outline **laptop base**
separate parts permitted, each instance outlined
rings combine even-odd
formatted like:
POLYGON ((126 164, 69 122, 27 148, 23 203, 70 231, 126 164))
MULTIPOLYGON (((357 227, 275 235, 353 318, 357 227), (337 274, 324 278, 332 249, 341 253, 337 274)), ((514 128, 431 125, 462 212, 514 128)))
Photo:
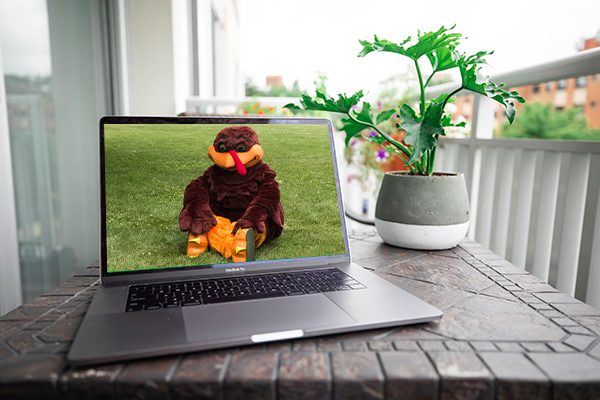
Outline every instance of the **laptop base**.
POLYGON ((374 274, 353 263, 335 267, 367 286, 362 290, 341 291, 194 306, 169 309, 150 310, 138 312, 123 312, 128 286, 100 287, 68 355, 69 362, 74 365, 85 365, 171 354, 323 335, 432 321, 441 317, 440 311, 374 274))

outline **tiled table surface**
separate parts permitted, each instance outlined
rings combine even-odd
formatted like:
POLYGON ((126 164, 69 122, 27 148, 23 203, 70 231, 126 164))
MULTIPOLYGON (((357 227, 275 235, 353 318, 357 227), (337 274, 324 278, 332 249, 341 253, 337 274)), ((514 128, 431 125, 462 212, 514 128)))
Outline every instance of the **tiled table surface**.
POLYGON ((354 261, 445 311, 440 322, 247 347, 197 353, 80 369, 71 368, 65 364, 65 354, 93 295, 98 276, 98 266, 87 268, 59 287, 0 318, 0 399, 37 398, 149 398, 330 399, 354 398, 435 399, 600 398, 600 312, 556 290, 473 241, 465 240, 455 249, 437 252, 421 252, 385 246, 374 232, 364 231, 352 234, 351 246, 354 261))

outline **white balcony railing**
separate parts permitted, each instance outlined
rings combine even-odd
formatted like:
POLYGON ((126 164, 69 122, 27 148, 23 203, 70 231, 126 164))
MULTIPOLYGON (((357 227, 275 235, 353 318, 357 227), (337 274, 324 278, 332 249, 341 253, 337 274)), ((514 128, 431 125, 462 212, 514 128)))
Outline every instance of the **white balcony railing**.
POLYGON ((506 258, 516 265, 529 271, 564 292, 578 297, 595 306, 600 305, 600 209, 598 203, 600 184, 600 142, 565 142, 542 140, 445 139, 438 153, 437 170, 463 172, 468 179, 471 202, 471 225, 469 236, 506 258))
MULTIPOLYGON (((463 139, 443 138, 436 162, 436 170, 463 172, 467 179, 471 203, 471 221, 470 236, 518 266, 525 269, 564 292, 600 308, 600 210, 598 201, 600 188, 600 142, 511 139, 492 139, 497 103, 481 96, 475 96, 471 137, 463 139)), ((509 88, 600 73, 600 49, 594 49, 563 59, 495 76, 493 81, 504 82, 509 88)), ((435 96, 450 88, 452 84, 429 91, 428 96, 435 96)))
MULTIPOLYGON (((559 289, 600 308, 600 153, 600 142, 512 139, 492 139, 497 103, 481 96, 475 96, 471 137, 463 139, 443 138, 436 161, 436 170, 462 172, 466 175, 471 203, 471 226, 468 235, 518 266, 525 269, 559 289)), ((600 73, 600 48, 555 61, 494 76, 494 81, 503 82, 509 87, 528 85, 600 73)), ((258 101, 263 105, 280 106, 297 100, 293 98, 204 99, 193 97, 187 100, 187 111, 205 114, 230 111, 245 102, 258 101)), ((453 83, 430 89, 428 96, 433 97, 452 89, 453 83)))
POLYGON ((209 98, 203 98, 196 96, 187 98, 186 103, 186 112, 201 114, 210 114, 236 113, 241 104, 259 102, 261 106, 272 107, 280 107, 290 103, 297 102, 298 99, 294 97, 254 97, 232 98, 221 98, 217 97, 209 98))

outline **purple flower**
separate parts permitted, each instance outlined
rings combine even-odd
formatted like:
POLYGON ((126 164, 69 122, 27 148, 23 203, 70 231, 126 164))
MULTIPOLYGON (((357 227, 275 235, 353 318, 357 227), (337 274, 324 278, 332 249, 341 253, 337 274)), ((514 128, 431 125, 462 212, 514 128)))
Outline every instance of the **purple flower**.
POLYGON ((375 151, 375 157, 378 162, 384 162, 388 159, 389 155, 387 151, 383 149, 382 149, 375 151))
POLYGON ((357 142, 356 139, 351 139, 349 143, 351 147, 355 146, 357 142))
POLYGON ((376 136, 378 135, 376 131, 372 130, 369 133, 369 137, 372 138, 378 137, 376 136))

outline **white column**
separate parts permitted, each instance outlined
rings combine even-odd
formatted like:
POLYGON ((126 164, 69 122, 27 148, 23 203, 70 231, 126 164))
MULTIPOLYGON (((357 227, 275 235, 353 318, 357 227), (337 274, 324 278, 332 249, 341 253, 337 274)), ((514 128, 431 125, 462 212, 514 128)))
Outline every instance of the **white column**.
POLYGON ((173 36, 172 38, 174 70, 173 78, 174 86, 174 105, 176 114, 186 111, 186 100, 191 94, 191 58, 192 56, 190 42, 190 14, 191 9, 188 1, 172 1, 172 24, 173 36))
POLYGON ((54 107, 56 153, 58 215, 61 221, 56 241, 66 248, 72 249, 75 260, 74 266, 69 261, 61 266, 60 279, 66 279, 72 275, 75 268, 82 268, 97 260, 99 256, 99 198, 98 119, 108 112, 107 90, 109 84, 105 79, 101 29, 95 0, 73 2, 66 0, 48 1, 48 12, 52 65, 52 96, 54 107))
POLYGON ((213 37, 214 33, 214 26, 217 22, 214 21, 216 16, 213 11, 210 1, 197 1, 197 18, 198 26, 197 37, 199 74, 198 78, 199 82, 199 96, 203 98, 210 98, 216 95, 215 91, 216 87, 214 66, 216 65, 215 52, 213 45, 215 41, 213 37))
POLYGON ((127 19, 128 75, 130 102, 130 112, 134 115, 158 115, 171 116, 176 114, 175 89, 174 73, 175 75, 173 39, 173 10, 171 1, 155 0, 127 0, 127 19))
POLYGON ((0 51, 0 315, 4 315, 9 311, 20 305, 22 301, 16 221, 16 211, 15 206, 11 152, 7 112, 6 94, 4 84, 4 75, 2 65, 2 57, 0 51))

